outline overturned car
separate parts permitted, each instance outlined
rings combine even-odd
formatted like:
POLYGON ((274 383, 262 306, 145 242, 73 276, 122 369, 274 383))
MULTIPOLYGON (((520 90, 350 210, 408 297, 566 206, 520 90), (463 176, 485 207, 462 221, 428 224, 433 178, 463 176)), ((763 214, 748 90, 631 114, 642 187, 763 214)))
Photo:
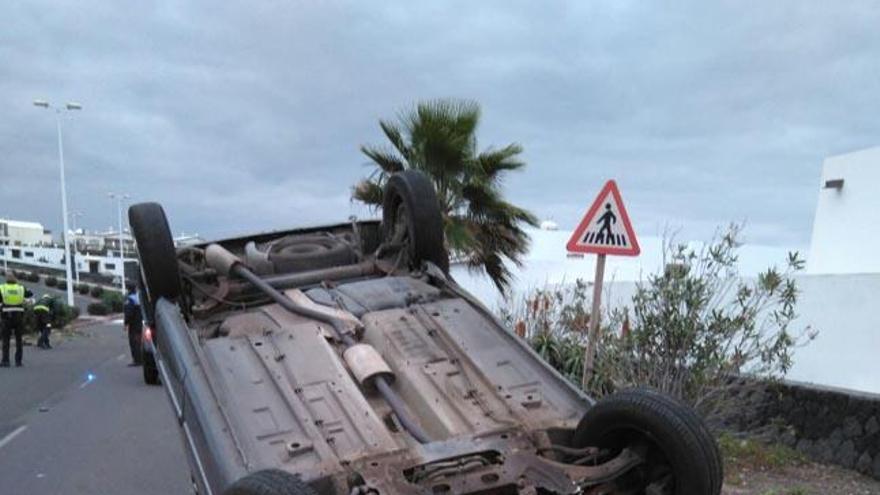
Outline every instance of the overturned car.
POLYGON ((441 216, 432 183, 418 172, 404 171, 387 180, 382 221, 363 221, 238 237, 175 250, 163 209, 153 202, 131 206, 129 218, 140 256, 146 310, 152 326, 155 364, 180 426, 196 492, 209 495, 406 494, 636 494, 717 495, 721 490, 722 470, 717 446, 698 416, 678 402, 648 389, 628 390, 595 402, 565 380, 450 277, 441 216))

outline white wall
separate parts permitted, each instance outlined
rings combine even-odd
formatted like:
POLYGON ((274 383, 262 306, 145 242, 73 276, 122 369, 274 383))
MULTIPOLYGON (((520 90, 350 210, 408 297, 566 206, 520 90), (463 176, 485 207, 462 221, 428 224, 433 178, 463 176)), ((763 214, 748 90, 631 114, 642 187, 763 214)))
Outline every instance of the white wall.
MULTIPOLYGON (((64 270, 63 257, 64 252, 63 248, 47 247, 15 246, 0 246, 0 267, 4 258, 9 262, 23 264, 36 267, 64 270), (12 250, 20 250, 21 258, 12 258, 12 250), (25 256, 26 252, 34 253, 32 257, 25 256)), ((89 273, 89 261, 95 260, 99 263, 99 274, 114 276, 122 276, 123 269, 118 257, 97 256, 78 254, 75 258, 78 271, 84 273, 89 273), (107 269, 107 264, 113 265, 112 269, 107 269)), ((126 258, 128 262, 134 258, 126 258)))
POLYGON ((32 222, 0 221, 0 224, 6 224, 7 235, 3 240, 8 240, 9 244, 32 245, 44 243, 50 243, 52 240, 50 235, 44 233, 42 225, 32 222))
POLYGON ((880 147, 869 149, 827 158, 824 162, 814 223, 807 269, 811 274, 845 273, 880 273, 880 258, 877 254, 880 249, 880 147), (825 181, 843 178, 844 184, 841 190, 824 188, 825 181))

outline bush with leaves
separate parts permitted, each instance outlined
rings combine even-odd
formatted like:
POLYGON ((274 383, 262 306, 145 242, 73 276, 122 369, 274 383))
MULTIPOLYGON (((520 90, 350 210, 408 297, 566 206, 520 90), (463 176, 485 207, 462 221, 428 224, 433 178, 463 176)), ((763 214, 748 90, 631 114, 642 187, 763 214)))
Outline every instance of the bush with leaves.
POLYGON ((54 307, 53 324, 53 328, 61 329, 79 317, 80 313, 80 309, 75 306, 70 306, 56 299, 56 302, 54 307))
POLYGON ((79 294, 84 295, 88 295, 90 291, 90 289, 89 285, 82 283, 75 285, 76 290, 79 294))
POLYGON ((122 312, 124 303, 124 297, 121 293, 114 291, 107 290, 109 291, 104 291, 101 297, 101 302, 107 307, 109 311, 113 313, 117 313, 122 312))
POLYGON ((99 298, 103 295, 104 291, 103 287, 102 287, 98 285, 93 285, 90 290, 89 293, 92 297, 99 298))
POLYGON ((94 302, 87 305, 87 311, 89 315, 101 316, 109 314, 110 310, 108 306, 102 302, 94 302))
POLYGON ((53 276, 47 276, 44 281, 45 285, 49 287, 54 287, 58 285, 58 281, 57 277, 53 276))
MULTIPOLYGON (((647 385, 683 399, 707 416, 718 417, 728 414, 730 391, 755 378, 772 380, 783 377, 792 366, 792 354, 797 346, 816 337, 809 327, 798 330, 792 328, 799 294, 793 275, 804 267, 796 253, 790 254, 784 269, 770 268, 755 278, 741 278, 737 271, 740 226, 733 225, 706 247, 697 250, 672 242, 664 243, 664 270, 637 284, 631 305, 612 310, 600 334, 594 371, 588 384, 589 393, 600 396, 628 386, 647 385)), ((553 291, 549 300, 555 308, 534 312, 508 311, 506 318, 523 330, 536 350, 563 373, 579 383, 590 306, 585 284, 579 282, 574 287, 553 291)), ((526 299, 533 302, 535 294, 526 299)))

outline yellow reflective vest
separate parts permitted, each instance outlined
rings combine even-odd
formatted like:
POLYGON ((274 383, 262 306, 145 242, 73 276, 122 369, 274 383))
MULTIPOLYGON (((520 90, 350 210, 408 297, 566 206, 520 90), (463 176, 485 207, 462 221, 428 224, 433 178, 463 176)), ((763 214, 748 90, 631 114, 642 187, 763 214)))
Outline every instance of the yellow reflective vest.
POLYGON ((6 310, 21 310, 25 300, 25 289, 22 285, 15 283, 5 283, 0 286, 0 297, 2 297, 3 309, 6 310))

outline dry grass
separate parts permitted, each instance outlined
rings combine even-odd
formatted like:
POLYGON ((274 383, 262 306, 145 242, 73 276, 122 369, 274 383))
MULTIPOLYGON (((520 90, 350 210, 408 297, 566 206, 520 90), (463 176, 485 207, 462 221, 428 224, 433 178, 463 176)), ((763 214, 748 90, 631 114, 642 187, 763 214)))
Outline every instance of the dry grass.
POLYGON ((811 462, 798 452, 784 446, 773 444, 769 445, 752 439, 740 439, 724 433, 718 439, 725 465, 725 481, 723 495, 867 495, 880 494, 880 482, 860 475, 855 472, 837 467, 818 464, 811 462))

